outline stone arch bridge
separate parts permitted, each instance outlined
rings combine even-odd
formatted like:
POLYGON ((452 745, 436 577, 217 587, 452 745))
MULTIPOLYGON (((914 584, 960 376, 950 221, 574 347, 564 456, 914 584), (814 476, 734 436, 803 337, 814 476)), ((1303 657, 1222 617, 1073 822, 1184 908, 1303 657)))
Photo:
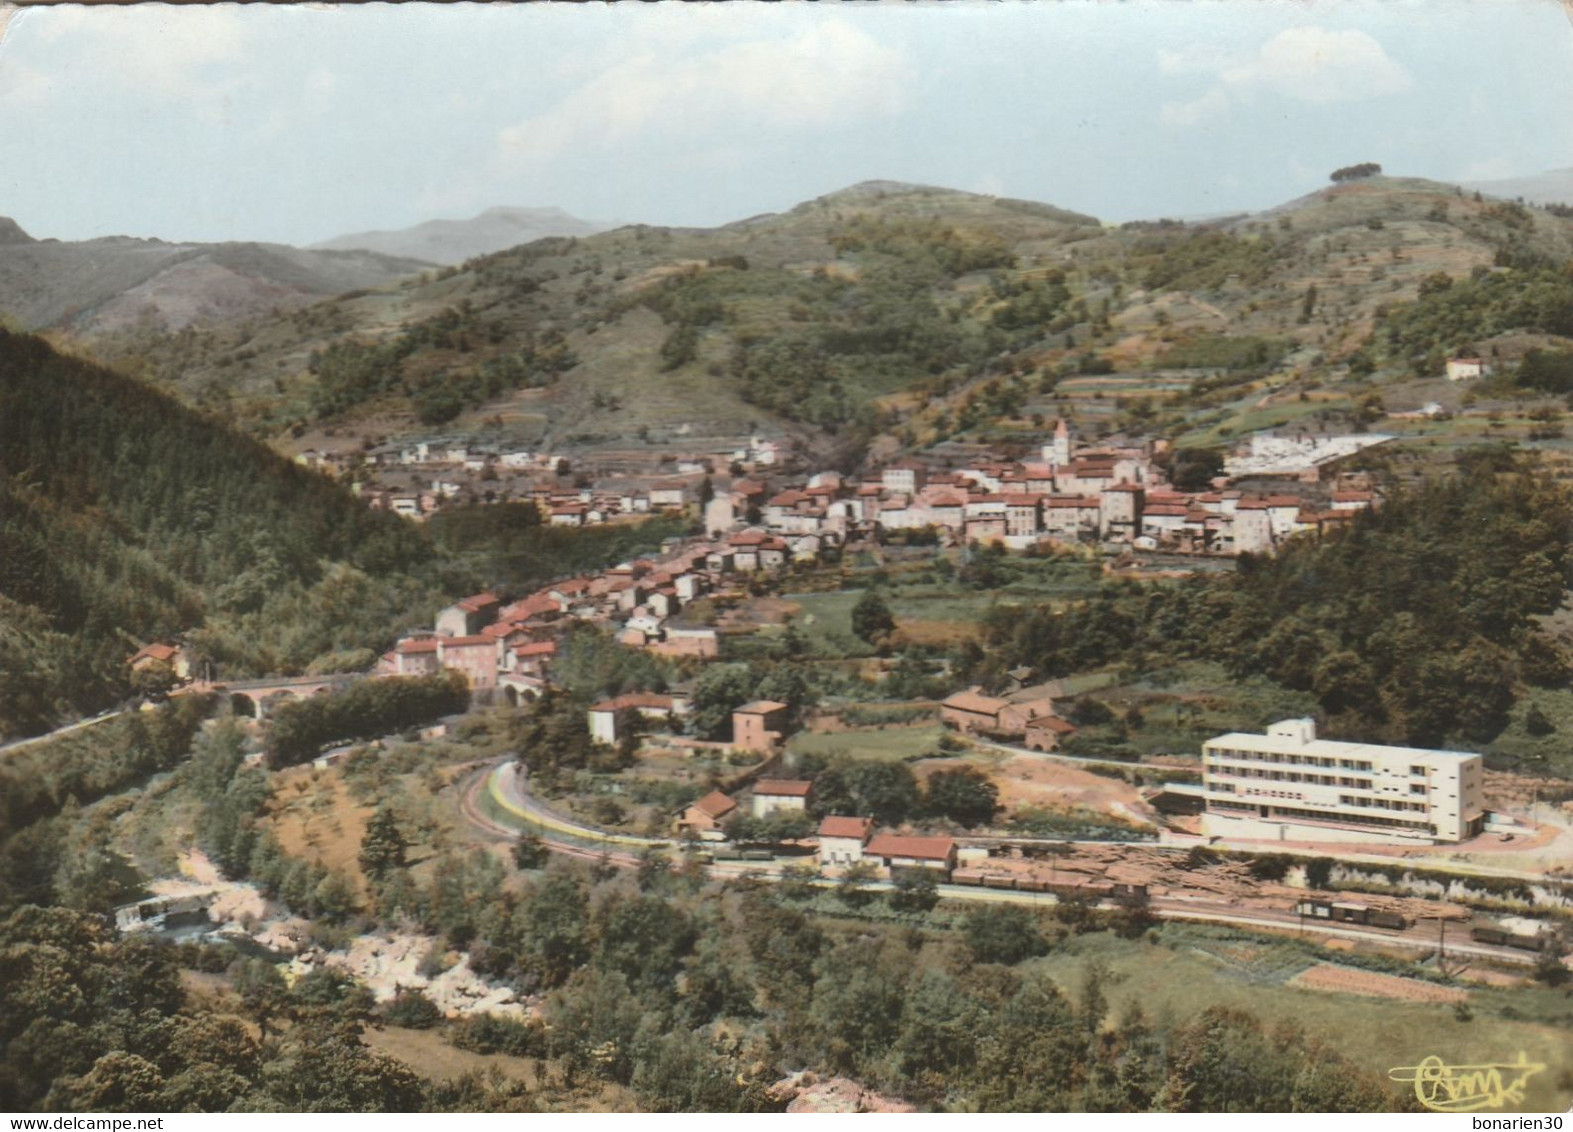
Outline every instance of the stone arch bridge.
POLYGON ((355 675, 334 674, 315 677, 283 677, 251 681, 232 681, 193 686, 193 691, 210 692, 228 697, 232 709, 236 715, 260 719, 267 719, 279 704, 295 699, 304 699, 326 692, 339 690, 364 677, 355 675))

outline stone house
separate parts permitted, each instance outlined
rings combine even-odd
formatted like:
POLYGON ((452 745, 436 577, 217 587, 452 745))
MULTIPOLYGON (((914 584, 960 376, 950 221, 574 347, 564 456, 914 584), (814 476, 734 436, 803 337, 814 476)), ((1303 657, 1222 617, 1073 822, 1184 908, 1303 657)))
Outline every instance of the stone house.
POLYGON ((676 823, 678 830, 691 830, 702 835, 719 830, 722 824, 737 811, 737 802, 719 789, 713 791, 686 807, 681 813, 676 823))
POLYGON ((761 700, 744 704, 732 713, 733 746, 740 749, 764 753, 771 751, 783 738, 787 726, 789 706, 775 701, 761 700))

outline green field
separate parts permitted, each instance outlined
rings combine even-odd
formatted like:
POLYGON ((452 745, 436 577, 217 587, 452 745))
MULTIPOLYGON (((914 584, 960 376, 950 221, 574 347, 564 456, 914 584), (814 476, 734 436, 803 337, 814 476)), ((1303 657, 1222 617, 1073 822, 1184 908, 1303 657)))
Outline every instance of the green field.
POLYGON ((1160 930, 1158 943, 1122 940, 1103 934, 1072 938, 1048 956, 1035 961, 1071 994, 1081 985, 1087 965, 1096 957, 1107 963, 1113 974, 1105 990, 1115 1017, 1130 1004, 1138 1004, 1150 1020, 1168 1016, 1181 1023, 1213 1005, 1250 1011, 1269 1025, 1295 1025, 1324 1040, 1359 1065, 1384 1072, 1436 1054, 1451 1065, 1512 1061, 1520 1051, 1549 1068, 1530 1080, 1525 1103, 1501 1111, 1564 1111, 1573 1100, 1573 1011, 1562 992, 1541 988, 1472 990, 1472 1020, 1460 1021, 1452 1006, 1323 992, 1284 986, 1284 982, 1314 961, 1293 947, 1267 938, 1190 925, 1167 925, 1160 930))
POLYGON ((825 756, 844 752, 857 759, 896 761, 926 756, 937 752, 939 740, 946 731, 938 725, 921 727, 889 728, 828 733, 801 732, 793 736, 788 744, 789 759, 792 752, 825 756))

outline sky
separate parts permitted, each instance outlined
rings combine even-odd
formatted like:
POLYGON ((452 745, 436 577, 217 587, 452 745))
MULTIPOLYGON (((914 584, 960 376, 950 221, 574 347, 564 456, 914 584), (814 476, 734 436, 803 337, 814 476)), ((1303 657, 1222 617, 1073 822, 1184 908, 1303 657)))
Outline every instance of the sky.
POLYGON ((706 226, 782 208, 866 179, 893 179, 1048 202, 1113 221, 1265 209, 1315 190, 1337 166, 1376 160, 1389 173, 1455 182, 1524 175, 1573 165, 1573 10, 1554 0, 961 0, 940 4, 744 3, 640 4, 49 7, 21 10, 0 43, 0 209, 35 236, 80 239, 119 234, 187 240, 267 240, 305 245, 343 233, 474 214, 492 205, 557 206, 586 219, 706 226))

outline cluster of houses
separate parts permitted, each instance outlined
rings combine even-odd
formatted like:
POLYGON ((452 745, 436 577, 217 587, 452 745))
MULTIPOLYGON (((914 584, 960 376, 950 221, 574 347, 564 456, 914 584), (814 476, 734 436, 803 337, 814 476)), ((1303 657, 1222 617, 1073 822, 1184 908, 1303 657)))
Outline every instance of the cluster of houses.
POLYGON ((940 712, 942 723, 962 733, 998 740, 1018 742, 1032 750, 1051 752, 1057 750, 1061 743, 1076 733, 1075 725, 1057 715, 1053 699, 1041 697, 1014 701, 984 694, 979 686, 953 694, 941 702, 940 712))
POLYGON ((710 590, 714 581, 703 566, 703 552, 689 550, 668 558, 627 563, 595 576, 567 579, 507 604, 491 592, 470 596, 439 612, 433 629, 405 635, 379 662, 378 672, 393 675, 432 674, 447 668, 461 672, 482 701, 500 694, 513 704, 538 695, 548 684, 562 633, 570 624, 585 623, 613 630, 621 643, 669 656, 716 657, 720 647, 713 627, 670 623, 682 606, 710 590))
POLYGON ((477 496, 473 478, 509 478, 507 489, 482 496, 533 502, 551 526, 584 527, 650 514, 680 512, 701 504, 705 530, 714 537, 733 536, 717 552, 716 568, 744 573, 817 557, 827 546, 882 533, 930 531, 943 543, 998 543, 1016 550, 1047 543, 1098 543, 1199 554, 1270 553, 1295 533, 1324 533, 1374 502, 1362 483, 1339 483, 1334 469, 1348 456, 1392 438, 1385 435, 1256 435, 1225 461, 1225 474, 1206 491, 1180 492, 1168 482, 1159 459, 1166 442, 1142 439, 1082 445, 1062 419, 1035 461, 1002 460, 985 452, 965 459, 903 458, 861 478, 824 470, 797 481, 778 476, 785 454, 780 442, 753 437, 744 446, 680 459, 664 478, 640 474, 578 487, 560 478, 570 465, 561 455, 478 448, 460 441, 423 441, 344 456, 303 453, 300 459, 346 475, 345 460, 404 470, 454 469, 408 489, 362 488, 367 504, 418 520, 459 495, 477 496), (718 493, 703 493, 701 483, 718 465, 744 472, 718 493))
MULTIPOLYGON (((691 700, 683 691, 666 693, 640 692, 627 693, 592 705, 588 710, 588 728, 593 741, 614 746, 623 739, 631 722, 637 720, 640 725, 672 731, 679 729, 692 710, 691 700)), ((693 743, 694 746, 721 746, 732 750, 767 754, 779 748, 788 731, 789 705, 770 700, 756 700, 739 706, 731 712, 732 740, 728 743, 693 743)))
MULTIPOLYGON (((1154 457, 1162 451, 1162 442, 1077 446, 1070 426, 1062 419, 1036 462, 1005 462, 981 458, 942 470, 917 457, 899 460, 860 480, 828 470, 773 491, 757 479, 738 479, 704 508, 704 528, 717 537, 748 522, 743 536, 776 558, 758 567, 816 554, 826 546, 876 534, 928 530, 942 543, 997 543, 1016 550, 1048 543, 1100 543, 1201 554, 1271 553, 1290 537, 1303 532, 1325 533, 1374 503, 1373 493, 1361 489, 1303 492, 1232 489, 1184 492, 1172 488, 1154 457)), ((1262 458, 1241 465, 1240 473, 1318 483, 1331 464, 1387 437, 1363 437, 1299 440, 1255 437, 1278 455, 1277 466, 1262 458)))
MULTIPOLYGON (((886 832, 876 833, 876 822, 872 817, 825 816, 817 826, 818 862, 825 869, 842 870, 866 864, 890 877, 902 871, 919 870, 941 881, 948 880, 958 861, 957 841, 948 837, 909 836, 886 832)), ((745 810, 737 799, 719 790, 714 790, 685 807, 674 822, 677 832, 689 832, 703 840, 721 840, 723 826, 745 810)), ((809 780, 761 779, 752 786, 749 810, 754 818, 766 818, 778 812, 807 812, 813 785, 809 780)))
POLYGON ((691 501, 698 478, 724 467, 768 470, 783 462, 787 451, 783 442, 755 436, 740 444, 727 444, 701 454, 663 458, 661 474, 649 475, 648 461, 634 461, 643 470, 593 488, 565 485, 558 480, 573 467, 568 456, 455 438, 440 438, 385 444, 365 450, 305 450, 294 456, 297 462, 346 481, 369 506, 419 521, 458 497, 479 502, 532 501, 554 525, 588 526, 626 517, 683 508, 691 501))

